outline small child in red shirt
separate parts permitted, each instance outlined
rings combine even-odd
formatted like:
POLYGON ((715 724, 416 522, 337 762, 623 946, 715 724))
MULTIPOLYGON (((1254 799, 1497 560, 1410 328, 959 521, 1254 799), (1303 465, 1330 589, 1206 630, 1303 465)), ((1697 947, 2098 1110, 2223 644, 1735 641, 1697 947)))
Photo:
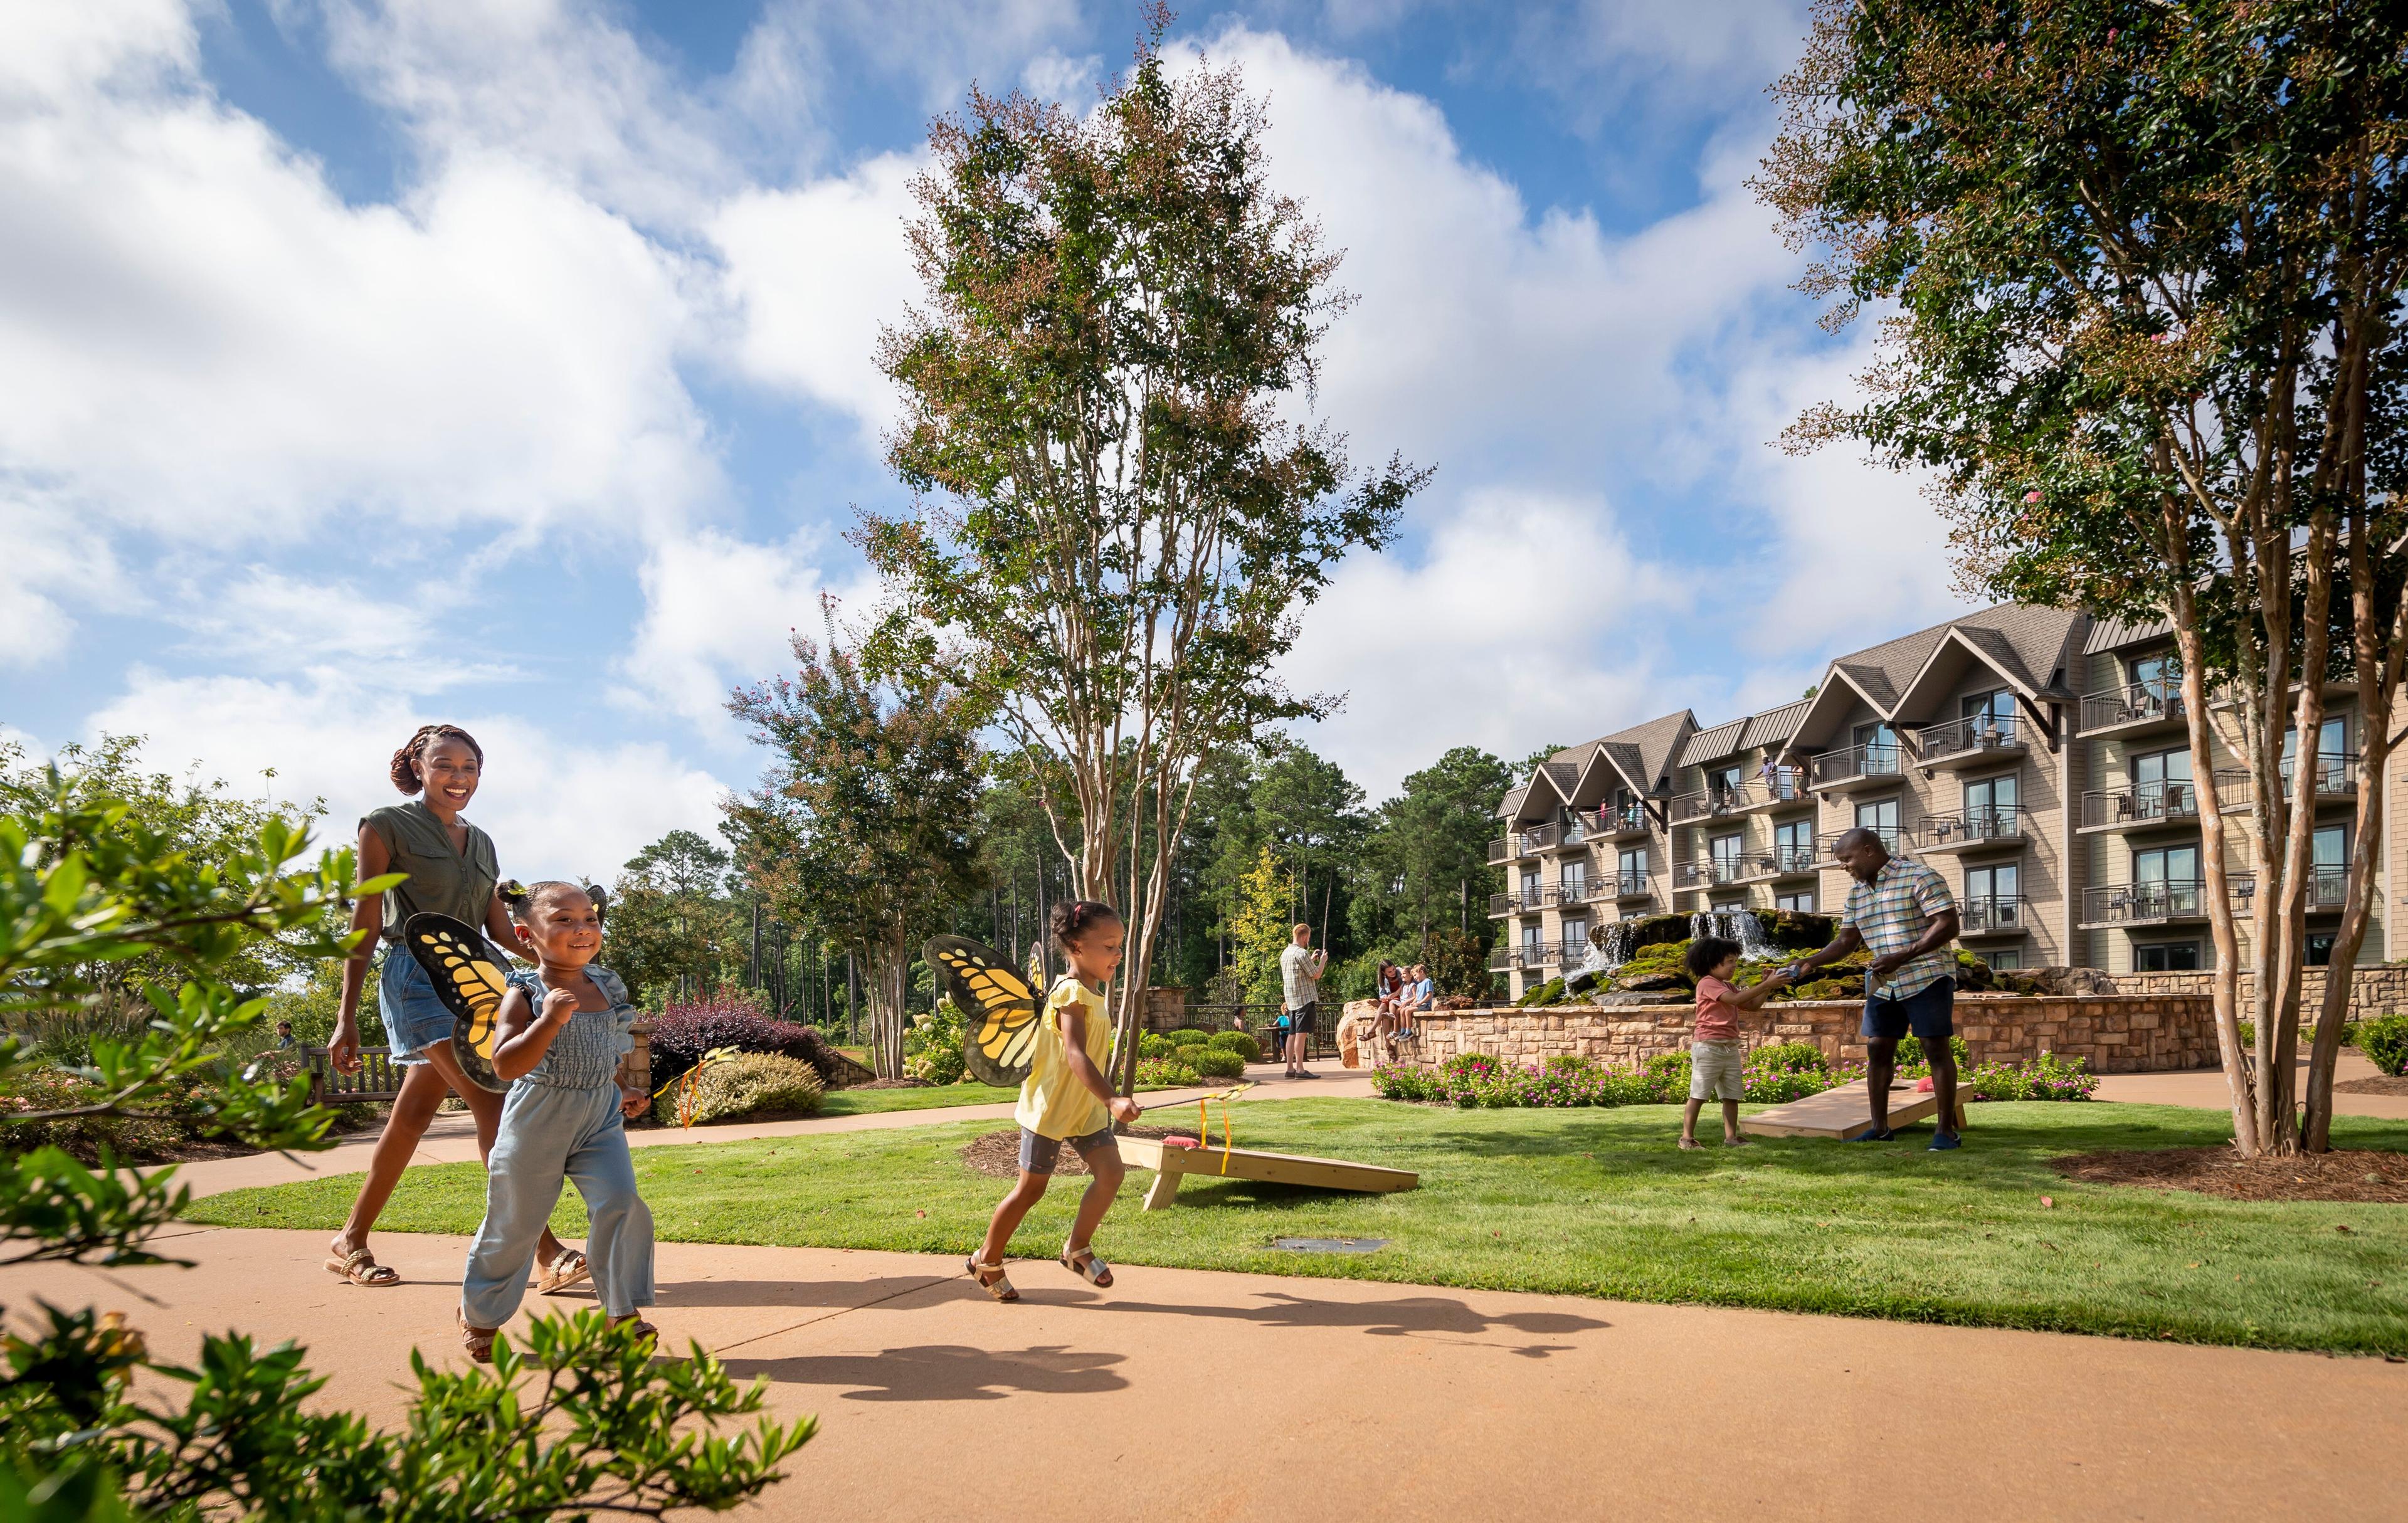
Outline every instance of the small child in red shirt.
POLYGON ((1686 968, 1697 980, 1697 1017, 1693 1035, 1691 1081, 1679 1145, 1684 1150, 1700 1147, 1694 1131, 1704 1101, 1712 1094, 1721 1099, 1726 1146, 1747 1145, 1738 1129, 1738 1106, 1743 1095, 1744 1049, 1739 1020, 1741 1013, 1757 1011, 1766 999, 1787 983, 1784 970, 1775 970, 1755 985, 1742 990, 1729 982, 1737 970, 1742 948, 1736 941, 1701 936, 1691 942, 1684 958, 1686 968))

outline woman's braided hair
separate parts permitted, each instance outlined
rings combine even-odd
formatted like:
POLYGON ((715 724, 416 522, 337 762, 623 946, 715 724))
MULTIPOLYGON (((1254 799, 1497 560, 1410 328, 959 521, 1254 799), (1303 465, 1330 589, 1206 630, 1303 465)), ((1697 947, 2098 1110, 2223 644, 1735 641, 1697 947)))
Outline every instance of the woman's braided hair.
POLYGON ((423 792, 424 785, 422 764, 426 749, 439 739, 455 739, 466 744, 476 756, 480 766, 483 758, 482 749, 469 733, 454 725, 430 724, 422 726, 394 754, 390 768, 390 777, 395 787, 406 796, 423 792))
POLYGON ((1120 918, 1114 908, 1101 902, 1084 899, 1056 902, 1052 908, 1049 916, 1052 937, 1057 948, 1066 952, 1096 925, 1106 922, 1118 923, 1120 918))

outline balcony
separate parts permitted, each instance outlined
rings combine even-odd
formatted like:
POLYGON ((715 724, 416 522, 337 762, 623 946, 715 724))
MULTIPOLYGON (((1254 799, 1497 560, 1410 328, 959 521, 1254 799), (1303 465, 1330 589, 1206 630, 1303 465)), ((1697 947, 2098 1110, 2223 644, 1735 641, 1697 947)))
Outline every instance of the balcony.
POLYGON ((1561 967, 1568 969, 1576 969, 1587 960, 1591 948, 1584 935, 1577 940, 1568 938, 1562 941, 1555 952, 1561 967))
POLYGON ((1622 840, 1644 837, 1651 833, 1652 824, 1644 805, 1635 803, 1620 809, 1609 805, 1591 812, 1585 816, 1588 833, 1593 840, 1622 840))
POLYGON ((1959 901, 1959 937, 2027 936, 2031 931, 2028 922, 2033 912, 2025 897, 2018 895, 2000 895, 1967 898, 1959 901))
POLYGON ((1610 885, 1612 896, 1619 902, 1651 898, 1647 875, 1643 873, 1619 873, 1599 886, 1610 885))
POLYGON ((1509 971, 1516 966, 1514 950, 1508 948, 1495 948, 1489 955, 1487 966, 1491 972, 1509 971))
POLYGON ((1567 816, 1558 827, 1559 831, 1558 846, 1568 848, 1581 845, 1588 840, 1588 817, 1584 812, 1577 811, 1567 811, 1567 816))
POLYGON ((1871 743, 1821 754, 1812 758, 1810 789, 1816 792, 1831 791, 1842 792, 1894 781, 1901 775, 1901 750, 1896 743, 1871 743))
MULTIPOLYGON (((2206 919, 2208 914, 2205 885, 2202 880, 2157 880, 2141 883, 2095 886, 2085 890, 2083 928, 2164 925, 2206 919)), ((2254 877, 2238 874, 2229 881, 2237 909, 2246 909, 2255 890, 2254 877)))
POLYGON ((1557 886, 1557 904, 1569 907, 1585 903, 1594 898, 1602 897, 1602 882, 1583 876, 1563 878, 1557 886))
MULTIPOLYGON (((1841 865, 1834 853, 1837 841, 1849 831, 1839 831, 1817 836, 1814 846, 1813 861, 1818 867, 1837 867, 1841 865)), ((1902 832, 1895 827, 1861 827, 1871 829, 1888 853, 1895 855, 1899 854, 1902 832)))
POLYGON ((1536 942, 1525 942, 1519 952, 1521 967, 1526 969, 1552 967, 1558 965, 1561 959, 1561 949, 1558 944, 1543 941, 1536 942))
MULTIPOLYGON (((2358 758, 2353 754, 2317 753, 2311 762, 2312 783, 2315 797, 2319 803, 2356 798, 2358 758)), ((2285 758, 2280 772, 2286 797, 2297 797, 2295 758, 2285 758)))
POLYGON ((1541 884, 1538 887, 1491 895, 1489 912, 1492 917, 1520 913, 1535 912, 1556 902, 1557 888, 1541 884))
MULTIPOLYGON (((2115 833, 2156 826, 2191 823, 2199 818, 2200 805, 2196 783, 2185 778, 2145 783, 2119 790, 2088 791, 2083 794, 2078 828, 2083 831, 2115 833)), ((2214 775, 2218 797, 2228 811, 2248 808, 2248 778, 2243 769, 2218 769, 2214 775)))
POLYGON ((1560 833, 1558 826, 1550 824, 1532 826, 1510 832, 1502 839, 1488 842, 1487 861, 1494 864, 1529 856, 1555 845, 1560 833))
POLYGON ((1736 870, 1736 864, 1711 860, 1676 864, 1673 869, 1673 888, 1677 891, 1688 891, 1714 886, 1733 881, 1724 873, 1736 870))
POLYGON ((1737 817, 1813 803, 1801 769, 1778 767, 1770 778, 1757 777, 1733 786, 1720 786, 1679 796, 1670 804, 1669 818, 1674 825, 1706 819, 1737 817))
POLYGON ((2020 758, 2028 752, 2020 731, 2016 714, 1973 716, 1948 724, 1927 727, 1915 732, 1920 767, 1928 772, 1958 769, 2020 758))
POLYGON ((2081 730, 2087 736, 2132 735, 2183 727, 2186 715, 2179 678, 2165 678, 2118 686, 2084 696, 2081 705, 2081 730))
POLYGON ((1928 815, 1917 823, 1911 834, 1916 855, 1949 854, 1989 847, 2021 845, 2027 839, 2019 807, 2003 806, 1928 815))

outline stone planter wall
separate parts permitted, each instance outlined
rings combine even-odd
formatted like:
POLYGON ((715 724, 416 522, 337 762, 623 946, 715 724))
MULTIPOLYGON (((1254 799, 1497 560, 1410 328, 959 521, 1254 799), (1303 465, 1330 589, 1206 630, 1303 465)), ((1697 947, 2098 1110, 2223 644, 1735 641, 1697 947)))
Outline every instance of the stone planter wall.
MULTIPOLYGON (((2356 1020, 2394 1013, 2408 1013, 2408 964, 2359 965, 2351 980, 2350 1018, 2356 1020)), ((2206 971, 2137 972, 2114 975, 2118 989, 2126 993, 2212 995, 2214 974, 2206 971)), ((2302 1024, 2312 1023, 2323 999, 2326 969, 2313 967, 2302 971, 2302 1024)), ((2245 971, 2241 998, 2245 1003, 2249 998, 2245 971)))
MULTIPOLYGON (((2218 1061, 2209 998, 2186 994, 2122 994, 2111 996, 2036 997, 1958 995, 1955 1023, 1972 1061, 2028 1061, 2044 1051, 2085 1059, 2094 1072, 2114 1073, 2214 1068, 2218 1061)), ((1426 1013, 1418 1019, 1423 1034, 1416 1061, 1431 1067, 1458 1053, 1480 1052, 1528 1066, 1557 1055, 1579 1054, 1609 1064, 1635 1066, 1659 1054, 1686 1051, 1694 1021, 1693 1006, 1682 1004, 1597 1007, 1570 1006, 1538 1010, 1497 1008, 1426 1013)), ((1775 1042, 1812 1042, 1834 1063, 1864 1061, 1860 1001, 1784 1001, 1770 1005, 1747 1031, 1750 1047, 1775 1042)))

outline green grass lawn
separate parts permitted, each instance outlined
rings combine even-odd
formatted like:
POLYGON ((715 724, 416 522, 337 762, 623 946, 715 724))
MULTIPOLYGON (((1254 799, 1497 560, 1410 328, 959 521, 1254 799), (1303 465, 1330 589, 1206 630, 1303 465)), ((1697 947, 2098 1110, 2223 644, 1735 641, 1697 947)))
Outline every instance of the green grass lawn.
MULTIPOLYGON (((1985 1104, 1975 1109, 1962 1152, 1933 1156, 1917 1140, 1886 1146, 1770 1139, 1739 1150, 1676 1151, 1676 1109, 1460 1112, 1371 1100, 1251 1102, 1237 1113, 1240 1143, 1420 1170, 1422 1188, 1395 1196, 1357 1196, 1189 1178, 1174 1210, 1144 1214, 1137 1202, 1151 1176, 1134 1171, 1098 1243, 1113 1261, 1756 1307, 2286 1347, 2408 1354, 2408 1206, 2244 1203, 2186 1193, 2069 1184, 2046 1166, 2050 1157, 2091 1149, 2219 1144, 2229 1123, 2213 1111, 2117 1104, 1985 1104), (1268 1247, 1282 1235, 1390 1238, 1390 1246, 1367 1256, 1301 1256, 1268 1247)), ((960 1148, 996 1124, 977 1122, 637 1151, 637 1163, 665 1240, 967 1253, 1005 1184, 965 1168, 960 1148)), ((222 1195, 195 1203, 193 1219, 224 1226, 335 1228, 359 1186, 356 1175, 222 1195)), ((470 1233, 482 1213, 481 1172, 468 1164, 410 1170, 380 1228, 470 1233)), ((1066 1181, 1032 1214, 1014 1248, 1033 1257, 1056 1254, 1081 1182, 1066 1181)), ((2408 1150, 2408 1123, 2338 1118, 2336 1145, 2408 1150)), ((581 1233, 583 1212, 570 1190, 554 1222, 565 1237, 581 1233)))
POLYGON ((1019 1087, 1001 1087, 969 1082, 953 1085, 880 1089, 848 1089, 825 1092, 820 1112, 828 1116, 1015 1102, 1019 1087))

